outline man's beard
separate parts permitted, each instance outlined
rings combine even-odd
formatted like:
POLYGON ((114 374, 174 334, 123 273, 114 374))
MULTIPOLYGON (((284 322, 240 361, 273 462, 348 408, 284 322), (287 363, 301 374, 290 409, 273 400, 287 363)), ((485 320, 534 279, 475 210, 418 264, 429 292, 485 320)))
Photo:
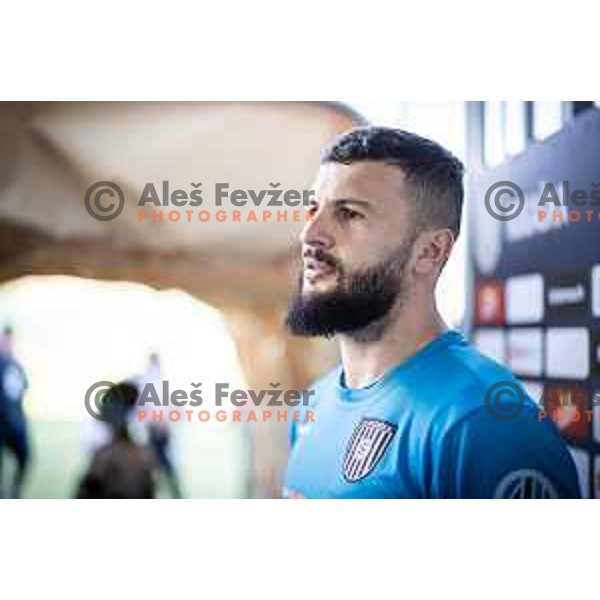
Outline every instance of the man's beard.
POLYGON ((322 293, 316 292, 306 295, 302 294, 303 278, 301 272, 298 289, 291 300, 286 319, 286 324, 291 333, 302 336, 321 336, 330 337, 339 333, 349 334, 359 340, 366 341, 379 338, 385 327, 385 319, 394 305, 400 306, 406 290, 406 267, 409 261, 412 244, 412 239, 411 243, 403 245, 393 256, 369 268, 351 273, 345 273, 341 265, 331 257, 323 254, 322 259, 335 268, 338 275, 338 284, 334 290, 322 293))

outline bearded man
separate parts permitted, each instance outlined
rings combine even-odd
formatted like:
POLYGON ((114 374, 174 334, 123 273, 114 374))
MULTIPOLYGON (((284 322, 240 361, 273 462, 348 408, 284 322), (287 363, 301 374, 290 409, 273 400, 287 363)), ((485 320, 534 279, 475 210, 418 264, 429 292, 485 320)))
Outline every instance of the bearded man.
POLYGON ((459 331, 448 329, 438 311, 433 292, 459 233, 463 200, 463 165, 439 144, 402 130, 366 126, 343 135, 324 151, 310 208, 311 218, 301 233, 303 267, 299 287, 290 304, 286 323, 294 335, 336 337, 342 362, 313 386, 314 423, 291 424, 291 448, 284 490, 286 497, 337 498, 572 498, 580 496, 574 462, 552 422, 539 419, 536 406, 510 372, 473 348, 459 331))

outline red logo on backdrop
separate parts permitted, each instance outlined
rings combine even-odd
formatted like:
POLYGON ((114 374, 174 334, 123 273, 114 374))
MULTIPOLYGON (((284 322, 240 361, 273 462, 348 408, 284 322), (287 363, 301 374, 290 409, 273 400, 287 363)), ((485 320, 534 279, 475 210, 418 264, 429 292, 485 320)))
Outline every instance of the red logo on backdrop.
POLYGON ((549 417, 566 437, 575 440, 584 440, 589 437, 590 420, 589 416, 590 406, 590 396, 589 391, 583 388, 569 387, 548 386, 544 393, 544 402, 545 410, 549 417))
POLYGON ((505 319, 504 284, 499 281, 488 281, 483 283, 478 284, 476 295, 476 319, 477 325, 504 325, 505 319))

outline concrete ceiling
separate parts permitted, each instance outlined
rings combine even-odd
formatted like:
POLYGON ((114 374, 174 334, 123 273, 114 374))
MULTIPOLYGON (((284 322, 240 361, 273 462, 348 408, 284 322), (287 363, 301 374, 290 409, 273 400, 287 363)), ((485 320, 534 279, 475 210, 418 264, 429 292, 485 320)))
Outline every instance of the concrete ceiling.
POLYGON ((321 149, 338 134, 359 124, 361 118, 339 104, 314 102, 281 103, 261 102, 161 103, 115 102, 111 103, 29 103, 0 105, 0 218, 37 229, 58 239, 97 239, 132 247, 174 250, 206 250, 268 256, 285 254, 292 246, 301 224, 290 222, 232 222, 231 215, 233 208, 245 214, 255 206, 240 208, 227 204, 228 220, 217 223, 213 190, 216 183, 228 182, 231 189, 269 190, 269 183, 280 183, 280 189, 311 189, 321 149), (208 222, 168 222, 138 221, 138 202, 146 183, 153 183, 160 192, 162 180, 168 180, 172 189, 192 190, 191 183, 202 182, 202 207, 184 207, 179 210, 208 210, 213 218, 208 222), (105 222, 94 220, 84 208, 84 195, 91 184, 102 180, 114 181, 125 191, 125 208, 118 218, 105 222))

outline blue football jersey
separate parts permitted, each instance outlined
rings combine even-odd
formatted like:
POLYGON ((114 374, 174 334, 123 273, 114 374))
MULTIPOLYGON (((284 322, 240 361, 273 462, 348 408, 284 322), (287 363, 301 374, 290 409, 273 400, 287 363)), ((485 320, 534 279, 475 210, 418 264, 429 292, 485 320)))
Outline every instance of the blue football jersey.
POLYGON ((459 331, 447 331, 366 388, 354 389, 345 387, 343 370, 340 365, 314 385, 310 405, 302 409, 314 411, 314 419, 291 423, 290 436, 291 447, 284 489, 285 497, 337 498, 577 498, 580 494, 576 470, 569 452, 553 424, 547 419, 539 419, 537 407, 510 372, 472 347, 459 331), (485 400, 492 386, 507 385, 518 386, 519 394, 511 399, 505 395, 496 407, 485 400))

